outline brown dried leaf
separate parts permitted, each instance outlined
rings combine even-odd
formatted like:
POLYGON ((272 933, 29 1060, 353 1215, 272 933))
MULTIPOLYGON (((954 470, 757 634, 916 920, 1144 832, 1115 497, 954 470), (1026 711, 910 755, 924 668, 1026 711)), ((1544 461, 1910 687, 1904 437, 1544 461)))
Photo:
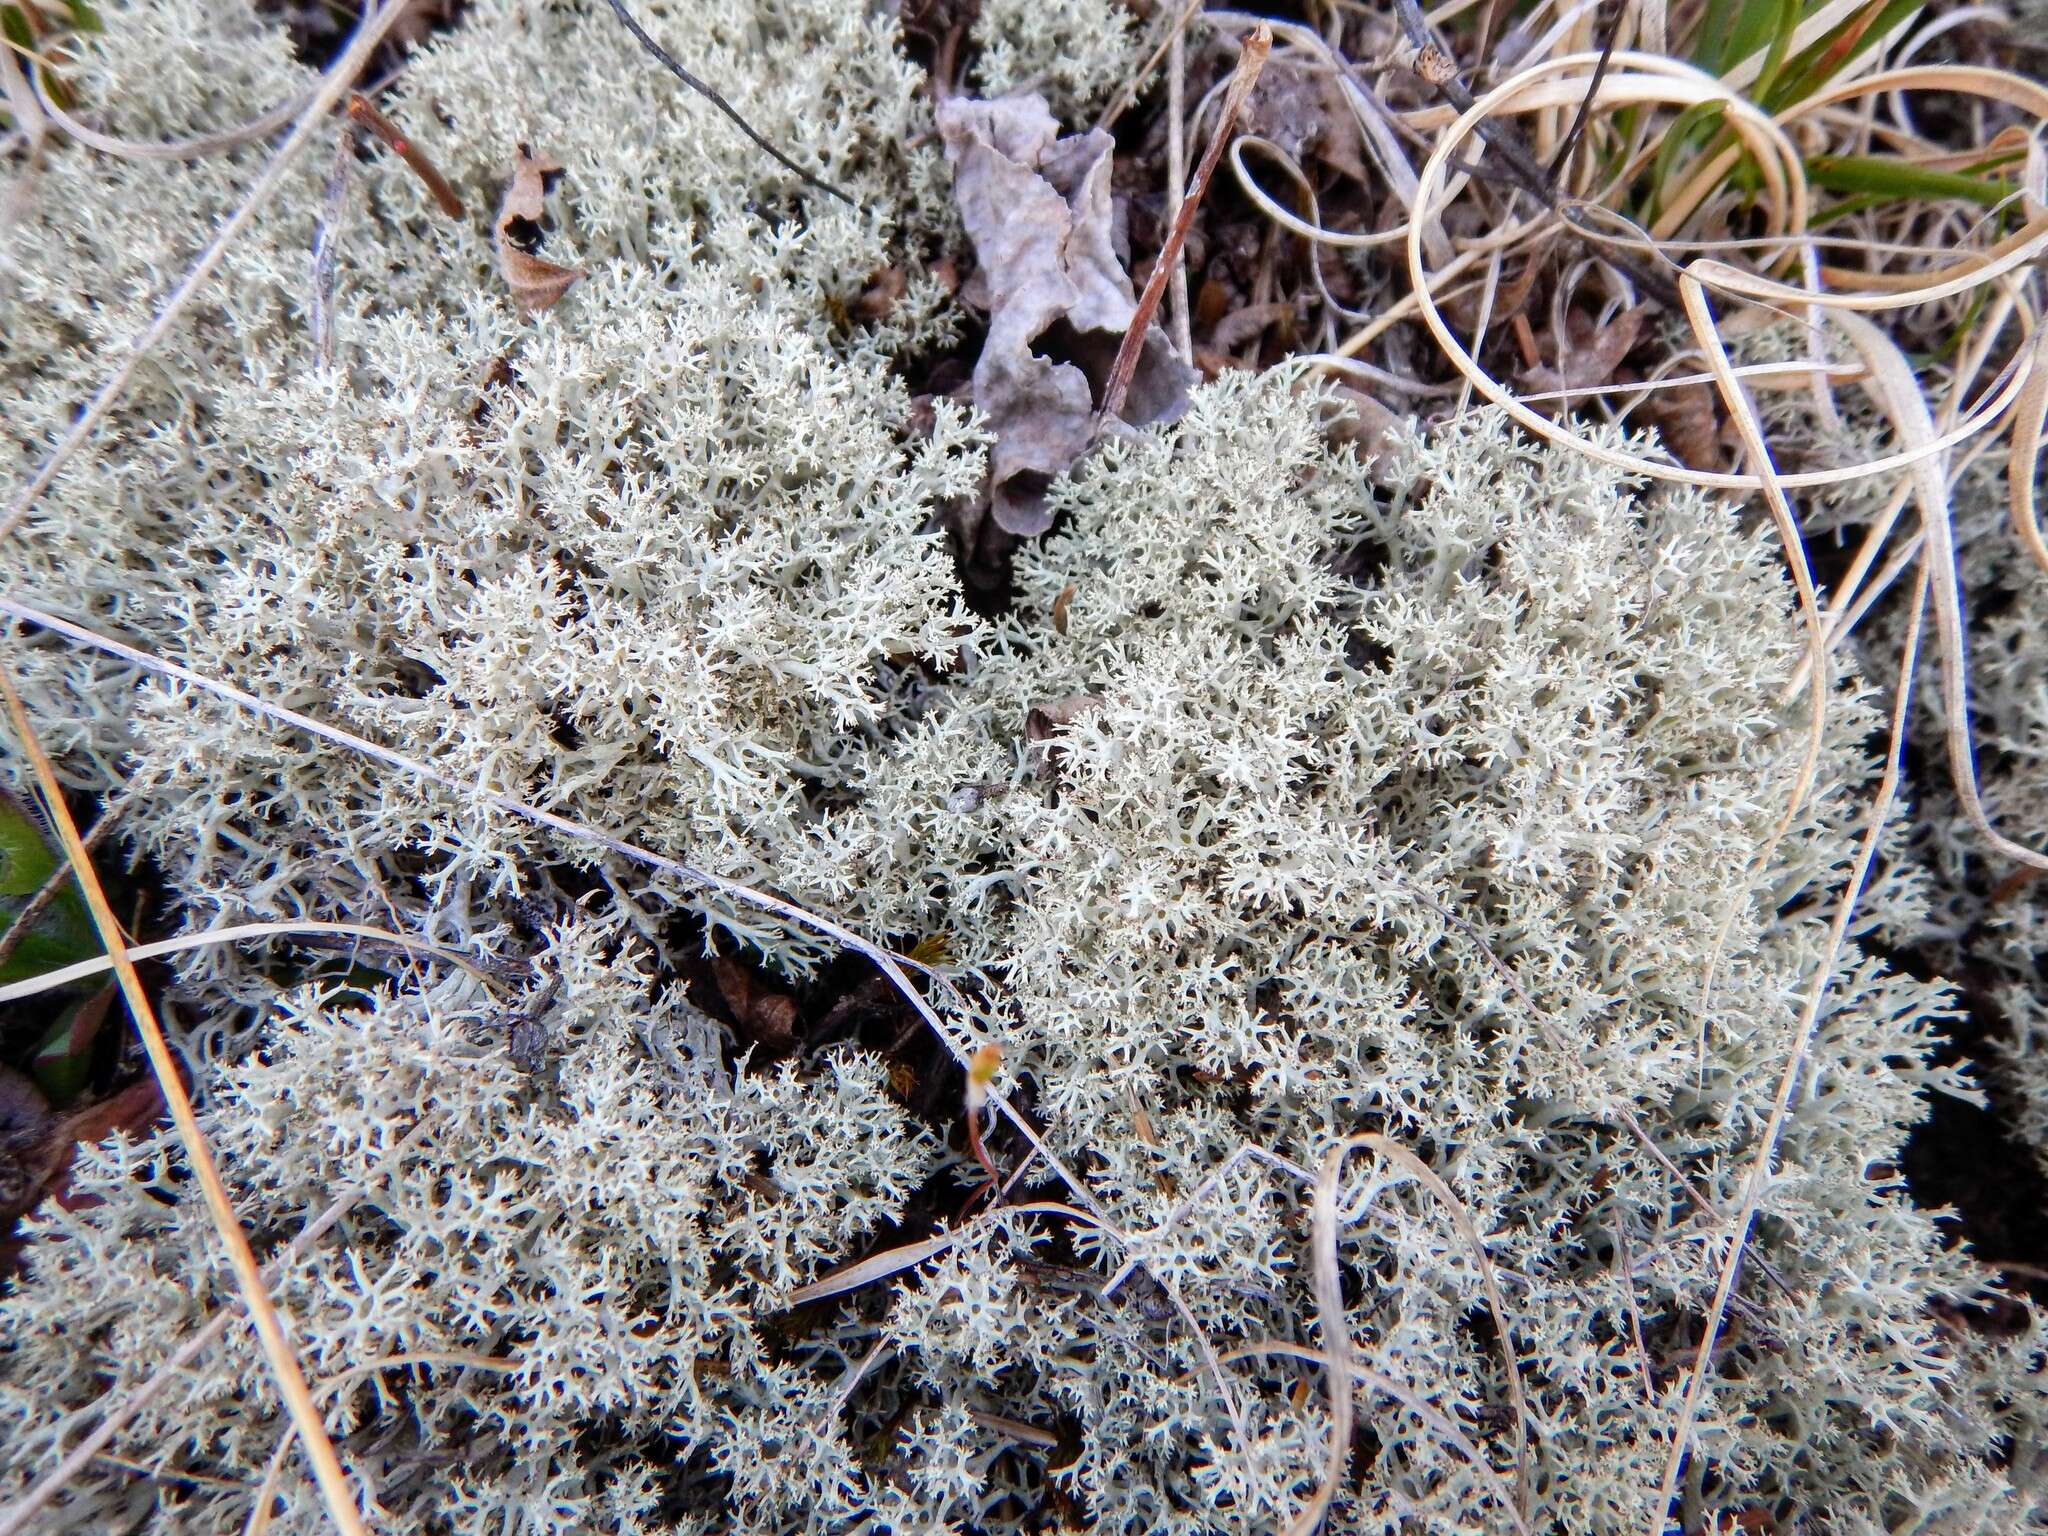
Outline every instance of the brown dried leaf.
POLYGON ((796 1042, 797 1006, 794 999, 769 987, 760 975, 734 957, 720 955, 712 959, 714 977, 742 1032, 768 1051, 779 1054, 792 1049, 796 1042))
POLYGON ((61 1207, 72 1211, 97 1202, 97 1197, 72 1195, 67 1175, 73 1156, 79 1144, 99 1142, 118 1130, 139 1138, 164 1117, 166 1110, 160 1087, 154 1076, 146 1076, 108 1098, 70 1114, 58 1124, 46 1144, 50 1170, 47 1176, 47 1195, 61 1207))
POLYGON ((1606 325, 1597 327, 1575 310, 1566 323, 1567 337, 1553 336, 1559 355, 1556 366, 1536 366, 1523 371, 1522 380, 1533 392, 1586 389, 1607 383, 1638 339, 1650 305, 1639 305, 1619 313, 1606 325))
MULTIPOLYGON (((991 456, 991 516, 1000 530, 1031 537, 1051 526, 1044 495, 1047 483, 1078 460, 1094 438, 1096 406, 1117 348, 1136 313, 1136 295, 1112 244, 1112 138, 1101 130, 1064 138, 1041 97, 1027 95, 991 101, 952 97, 936 113, 962 217, 981 264, 965 293, 989 310, 989 331, 973 378, 973 399, 990 419, 996 441, 991 456)), ((1162 329, 1150 327, 1128 397, 1126 419, 1138 425, 1175 419, 1184 411, 1193 371, 1175 359, 1162 329)), ((972 530, 962 531, 969 549, 979 543, 972 530)))
POLYGON ((520 143, 495 225, 495 242, 500 270, 518 306, 529 315, 551 308, 586 273, 581 269, 562 266, 536 254, 552 225, 544 203, 564 172, 562 165, 550 157, 534 155, 529 146, 520 143))
POLYGON ((1068 629, 1068 615, 1078 587, 1074 584, 1067 584, 1056 597, 1051 607, 1050 614, 1051 620, 1057 633, 1065 635, 1068 629))
POLYGON ((1729 456, 1723 445, 1722 427, 1713 390, 1705 384, 1695 383, 1654 391, 1645 398, 1632 415, 1636 424, 1655 428, 1670 451, 1687 468, 1709 472, 1727 469, 1729 456))

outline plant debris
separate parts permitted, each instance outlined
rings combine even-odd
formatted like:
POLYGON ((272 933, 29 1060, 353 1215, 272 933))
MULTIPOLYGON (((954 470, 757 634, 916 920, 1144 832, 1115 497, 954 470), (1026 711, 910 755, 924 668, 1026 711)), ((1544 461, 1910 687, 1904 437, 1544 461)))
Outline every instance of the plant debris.
MULTIPOLYGON (((957 97, 940 105, 937 115, 962 217, 981 265, 962 297, 987 309, 990 330, 973 374, 972 398, 991 423, 995 440, 991 456, 990 511, 998 528, 1019 538, 1040 535, 1052 524, 1044 495, 1050 480, 1076 463, 1094 439, 1098 399, 1103 398, 1118 345, 1137 313, 1136 296, 1114 244, 1111 181, 1113 139, 1101 130, 1064 137, 1041 96, 1025 95, 990 102, 957 97)), ((1148 326, 1132 375, 1126 420, 1137 426, 1174 421, 1183 412, 1195 372, 1174 356, 1163 328, 1148 326)))
POLYGON ((585 273, 582 269, 559 265, 536 254, 552 225, 544 204, 565 172, 560 163, 547 156, 536 156, 527 144, 517 145, 516 157, 495 225, 497 261, 515 301, 526 314, 537 314, 554 306, 585 273))

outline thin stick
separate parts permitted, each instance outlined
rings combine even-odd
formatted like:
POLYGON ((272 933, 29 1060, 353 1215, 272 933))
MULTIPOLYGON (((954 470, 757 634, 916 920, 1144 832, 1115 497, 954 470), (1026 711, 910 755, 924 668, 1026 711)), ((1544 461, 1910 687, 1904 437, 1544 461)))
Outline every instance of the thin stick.
POLYGON ((1158 43, 1136 73, 1124 82, 1115 97, 1094 124, 1096 130, 1106 132, 1136 98, 1152 74, 1177 41, 1184 38, 1185 30, 1202 6, 1204 0, 1185 0, 1172 24, 1168 37, 1158 43))
MULTIPOLYGON (((158 1366, 151 1376, 103 1413, 98 1424, 59 1464, 27 1490, 17 1502, 0 1513, 0 1536, 18 1536, 32 1516, 49 1503, 124 1427, 178 1377, 189 1364, 221 1338, 242 1315, 234 1305, 225 1305, 158 1366)), ((390 1175, 430 1126, 430 1118, 423 1115, 364 1180, 332 1202, 318 1217, 301 1229, 284 1250, 264 1267, 265 1285, 277 1283, 289 1267, 390 1175)))
POLYGON ((1553 184, 1562 176, 1586 127, 1595 101, 1610 64, 1620 24, 1618 17, 1609 27, 1585 95, 1581 101, 1573 121, 1547 169, 1553 184))
POLYGON ((758 132, 723 96, 685 68, 643 29, 621 0, 609 0, 610 7, 641 46, 675 75, 683 84, 703 97, 739 128, 748 139, 807 184, 853 207, 860 206, 852 195, 802 167, 758 132))
POLYGON ((1258 79, 1272 45, 1272 29, 1262 22, 1243 42, 1238 65, 1230 81, 1215 128, 1153 268, 1116 355, 1098 420, 1105 421, 1120 414, 1146 336, 1172 271, 1177 268, 1192 221, 1246 98, 1258 79))
POLYGON ((413 170, 448 217, 458 219, 464 217, 464 207, 460 198, 428 157, 359 91, 350 96, 347 110, 350 121, 369 129, 413 170))
MULTIPOLYGON (((75 877, 68 863, 57 868, 12 920, 4 935, 0 935, 0 966, 10 959, 32 927, 66 884, 75 877)), ((95 851, 111 830, 117 818, 112 809, 104 809, 85 838, 83 845, 88 854, 95 851)))
POLYGON ((207 1146, 184 1083, 68 807, 53 768, 34 731, 10 676, 0 669, 0 689, 21 744, 42 787, 48 809, 114 965, 130 1011, 228 1257, 286 1407, 303 1440, 331 1520, 347 1536, 369 1536, 349 1482, 332 1445, 207 1146))
POLYGON ((0 539, 12 533, 68 461, 121 399, 141 362, 169 332, 221 262, 229 246, 279 188, 295 160, 325 122, 327 113, 352 85, 387 32, 408 8, 405 0, 389 0, 364 19, 348 49, 332 65, 299 120, 234 213, 223 224, 118 367, 13 502, 0 525, 0 539))

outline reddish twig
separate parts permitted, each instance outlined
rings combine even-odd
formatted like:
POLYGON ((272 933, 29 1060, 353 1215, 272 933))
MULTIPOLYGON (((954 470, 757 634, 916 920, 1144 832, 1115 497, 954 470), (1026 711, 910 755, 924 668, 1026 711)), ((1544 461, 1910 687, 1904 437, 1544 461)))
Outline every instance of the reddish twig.
POLYGON ((411 141, 360 92, 351 94, 347 109, 349 120, 374 134, 405 162, 421 180, 446 215, 458 219, 464 216, 464 207, 460 198, 427 156, 411 141))
POLYGON ((1262 22, 1243 42, 1239 61, 1228 87, 1217 123, 1136 306, 1133 318, 1116 355, 1098 420, 1105 421, 1121 412, 1148 331, 1192 225, 1192 221, 1237 118, 1264 65, 1272 43, 1272 29, 1262 22))

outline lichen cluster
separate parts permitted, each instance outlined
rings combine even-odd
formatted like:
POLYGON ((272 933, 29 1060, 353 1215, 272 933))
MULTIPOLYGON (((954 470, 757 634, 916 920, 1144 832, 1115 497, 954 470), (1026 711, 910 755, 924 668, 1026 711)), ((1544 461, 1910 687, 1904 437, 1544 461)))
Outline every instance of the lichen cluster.
MULTIPOLYGON (((981 478, 985 441, 963 409, 910 397, 903 365, 963 332, 933 265, 958 235, 927 104, 888 20, 836 3, 643 6, 648 24, 802 161, 859 195, 858 213, 806 188, 669 85, 600 6, 480 1, 411 64, 389 105, 482 208, 522 142, 566 167, 548 251, 591 275, 545 315, 522 317, 492 271, 487 220, 450 223, 392 161, 359 165, 339 251, 333 367, 308 339, 309 253, 330 166, 302 166, 102 432, 0 552, 6 590, 522 800, 946 960, 931 996, 953 1038, 1001 1044, 1001 1084, 1075 1183, 992 1131, 1013 1195, 922 1262, 802 1306, 791 1298, 834 1265, 925 1238, 979 1183, 952 1102, 913 1113, 878 1053, 845 1043, 771 1062, 686 993, 707 943, 785 980, 819 973, 831 947, 792 923, 47 637, 10 641, 10 666, 78 788, 109 794, 188 925, 346 917, 463 952, 476 967, 245 944, 183 958, 163 995, 240 1215, 265 1255, 349 1189, 366 1192, 273 1286, 379 1532, 1011 1530, 1220 1531, 1284 1529, 1321 1482, 1331 1424, 1313 1274, 1323 1241, 1362 1383, 1335 1531, 1642 1530, 1740 1198, 1807 995, 1823 999, 1679 1486, 1686 1529, 2015 1531, 2044 1518, 2039 1346, 2031 1329, 1996 1345, 1942 1319, 1984 1276, 1901 1189, 1896 1158, 1927 1094, 1972 1091, 1933 1058, 1949 999, 1859 945, 1922 924, 1929 883, 1895 822, 1841 954, 1826 939, 1877 785, 1882 700, 1854 676, 1836 680, 1814 789, 1775 838, 1806 745, 1807 708, 1784 690, 1804 644, 1773 544, 1714 500, 1647 489, 1476 416, 1368 465, 1332 441, 1329 399, 1288 373, 1207 385, 1174 427, 1114 436, 1051 491, 1056 531, 1019 555, 1016 603, 998 619, 966 611, 937 526, 981 478), (1320 1238, 1304 1176, 1361 1131, 1407 1148, 1441 1183, 1366 1150, 1350 1157, 1320 1238)), ((0 1491, 13 1493, 235 1293, 170 1132, 84 1153, 72 1187, 100 1202, 35 1219, 26 1272, 0 1303, 0 1491)), ((255 172, 260 149, 166 167, 51 145, 16 173, 0 303, 12 461, 33 464, 255 172)), ((49 1529, 323 1527, 252 1341, 233 1328, 57 1500, 49 1529)), ((280 40, 230 4, 109 8, 77 87, 119 133, 153 138, 247 117, 306 85, 280 40)), ((1119 10, 1070 4, 1093 74, 1056 83, 1071 103, 1100 98, 1136 43, 1119 10)), ((1053 79, 1062 47, 1033 56, 1016 7, 984 6, 987 83, 1053 79)), ((2023 717, 2029 684, 1986 666, 1988 696, 2023 717)))

